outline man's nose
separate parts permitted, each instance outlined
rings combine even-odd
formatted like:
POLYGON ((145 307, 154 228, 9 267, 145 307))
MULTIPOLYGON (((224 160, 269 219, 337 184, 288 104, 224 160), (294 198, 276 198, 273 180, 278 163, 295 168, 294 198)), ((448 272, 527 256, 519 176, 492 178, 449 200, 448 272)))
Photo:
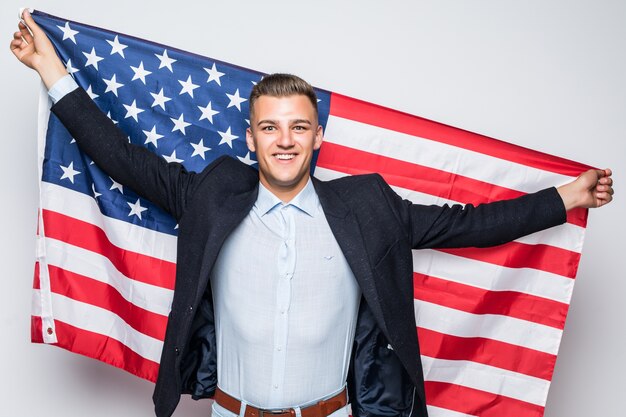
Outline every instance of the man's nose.
POLYGON ((282 148, 289 148, 293 146, 295 142, 290 129, 281 129, 280 131, 280 135, 277 142, 277 145, 282 148))

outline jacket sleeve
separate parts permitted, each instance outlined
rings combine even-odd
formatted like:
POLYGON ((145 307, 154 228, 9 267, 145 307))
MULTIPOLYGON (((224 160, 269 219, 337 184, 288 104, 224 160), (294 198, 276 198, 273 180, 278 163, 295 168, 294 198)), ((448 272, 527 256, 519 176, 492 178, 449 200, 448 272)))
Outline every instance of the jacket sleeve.
POLYGON ((380 176, 379 185, 384 188, 384 193, 405 231, 413 249, 434 248, 486 247, 502 244, 532 233, 564 223, 567 219, 564 205, 557 190, 553 187, 512 199, 474 206, 470 204, 463 206, 459 204, 438 206, 415 204, 398 196, 384 181, 380 176))
POLYGON ((178 219, 182 216, 194 185, 196 174, 188 171, 180 164, 168 162, 143 147, 128 143, 127 136, 105 115, 104 115, 81 87, 66 95, 50 109, 60 120, 77 142, 81 150, 87 154, 102 169, 117 182, 129 187, 140 195, 158 205, 178 219))

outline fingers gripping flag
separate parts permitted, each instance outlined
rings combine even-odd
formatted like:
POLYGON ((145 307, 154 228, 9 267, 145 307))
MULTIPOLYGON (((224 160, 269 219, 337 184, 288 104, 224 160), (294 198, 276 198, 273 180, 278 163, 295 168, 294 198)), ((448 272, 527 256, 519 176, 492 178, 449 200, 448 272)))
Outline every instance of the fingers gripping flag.
MULTIPOLYGON (((116 183, 86 157, 56 118, 48 112, 49 102, 43 91, 40 107, 39 154, 41 180, 38 249, 33 292, 32 341, 48 343, 112 364, 148 380, 155 381, 174 286, 177 226, 172 218, 122 184, 116 183)), ((426 382, 427 402, 431 416, 542 417, 582 248, 587 211, 569 211, 567 223, 492 249, 414 250, 414 305, 426 382)), ((188 170, 199 171, 223 153, 255 166, 255 156, 245 148, 245 130, 248 126, 248 95, 262 73, 147 41, 36 12, 33 16, 49 35, 68 70, 102 110, 128 134, 128 141, 148 148, 170 162, 183 164, 188 170)), ((320 180, 377 171, 404 198, 423 204, 466 203, 476 204, 514 197, 568 181, 589 167, 334 93, 318 90, 320 122, 325 128, 325 142, 315 160, 314 173, 320 180)))

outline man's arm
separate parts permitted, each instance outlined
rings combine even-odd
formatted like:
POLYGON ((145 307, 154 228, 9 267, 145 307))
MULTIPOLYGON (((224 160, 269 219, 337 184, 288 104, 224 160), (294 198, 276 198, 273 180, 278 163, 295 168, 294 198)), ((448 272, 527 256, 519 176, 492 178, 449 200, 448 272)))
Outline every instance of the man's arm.
POLYGON ((590 170, 582 174, 574 181, 558 188, 550 188, 510 200, 505 200, 474 206, 469 204, 465 206, 457 205, 450 206, 426 205, 415 204, 400 197, 379 177, 379 184, 412 247, 416 249, 425 248, 442 248, 485 247, 499 245, 538 231, 558 225, 566 221, 566 209, 599 207, 610 202, 614 193, 612 185, 611 170, 590 170))

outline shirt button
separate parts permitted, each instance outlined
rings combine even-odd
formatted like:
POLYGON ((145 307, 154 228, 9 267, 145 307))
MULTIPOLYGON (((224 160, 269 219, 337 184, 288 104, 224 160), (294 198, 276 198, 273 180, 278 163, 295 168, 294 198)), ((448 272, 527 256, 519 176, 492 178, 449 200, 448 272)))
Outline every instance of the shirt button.
POLYGON ((274 389, 278 389, 278 385, 274 385, 274 387, 273 385, 274 389))
POLYGON ((281 347, 277 347, 277 351, 281 351, 283 349, 281 347))

